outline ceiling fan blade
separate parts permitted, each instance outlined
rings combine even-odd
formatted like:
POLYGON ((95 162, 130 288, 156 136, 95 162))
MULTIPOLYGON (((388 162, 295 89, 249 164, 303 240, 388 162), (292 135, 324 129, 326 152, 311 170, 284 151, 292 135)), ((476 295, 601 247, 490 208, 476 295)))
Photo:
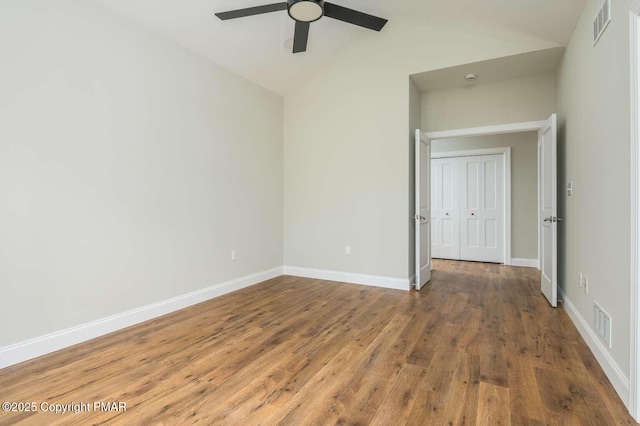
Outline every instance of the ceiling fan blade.
POLYGON ((380 31, 388 21, 385 19, 381 18, 331 3, 325 2, 324 5, 324 16, 346 22, 376 31, 380 31))
POLYGON ((216 16, 222 20, 226 20, 267 13, 278 11, 287 10, 287 5, 286 1, 281 3, 278 3, 241 9, 225 12, 215 13, 216 16))
POLYGON ((295 28, 293 48, 293 53, 298 53, 306 51, 309 32, 310 26, 310 22, 302 22, 296 21, 295 28))

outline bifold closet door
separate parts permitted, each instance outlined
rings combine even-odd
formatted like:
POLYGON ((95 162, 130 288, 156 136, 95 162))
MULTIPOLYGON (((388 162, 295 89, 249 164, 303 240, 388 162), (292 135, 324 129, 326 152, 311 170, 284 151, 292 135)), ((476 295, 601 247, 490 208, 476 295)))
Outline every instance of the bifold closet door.
POLYGON ((468 157, 460 158, 464 161, 459 165, 460 175, 460 259, 487 262, 503 262, 504 232, 504 184, 503 155, 489 155, 488 156, 468 157))
POLYGON ((459 218, 459 178, 460 172, 459 167, 461 158, 443 158, 431 160, 431 177, 432 191, 431 195, 432 257, 448 259, 460 259, 459 218))

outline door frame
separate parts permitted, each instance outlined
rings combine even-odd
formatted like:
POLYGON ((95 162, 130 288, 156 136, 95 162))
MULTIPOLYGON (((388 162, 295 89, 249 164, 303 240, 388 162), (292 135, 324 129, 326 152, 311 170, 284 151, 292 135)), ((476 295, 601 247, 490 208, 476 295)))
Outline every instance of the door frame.
MULTIPOLYGON (((543 121, 537 121, 514 123, 479 127, 467 128, 433 132, 426 132, 425 136, 432 140, 479 136, 528 132, 538 132, 538 147, 540 146, 541 140, 541 131, 547 124, 547 120, 543 121)), ((541 229, 539 213, 540 209, 540 189, 538 184, 538 205, 536 216, 538 216, 537 224, 538 246, 538 260, 537 268, 540 269, 541 229)), ((508 241, 509 250, 505 256, 505 261, 508 255, 510 261, 507 265, 511 265, 511 251, 510 253, 511 244, 510 237, 508 241)), ((508 218, 509 216, 509 234, 511 234, 510 230, 511 226, 510 224, 511 214, 509 202, 508 218)), ((539 170, 540 159, 538 154, 538 170, 539 170)), ((538 183, 540 178, 538 171, 538 183)), ((509 200, 510 198, 510 187, 509 189, 509 200)), ((507 204, 505 198, 505 205, 507 204)))
POLYGON ((630 8, 630 45, 631 115, 631 233, 631 282, 630 288, 631 292, 630 357, 630 382, 628 408, 630 413, 636 420, 640 422, 640 270, 640 168, 640 34, 640 0, 636 0, 630 8))
POLYGON ((503 249, 502 260, 505 265, 512 265, 511 246, 511 153, 511 147, 498 147, 496 148, 485 148, 466 150, 431 153, 431 159, 444 158, 452 158, 491 155, 501 155, 503 163, 503 172, 504 176, 503 195, 504 202, 503 211, 503 249))

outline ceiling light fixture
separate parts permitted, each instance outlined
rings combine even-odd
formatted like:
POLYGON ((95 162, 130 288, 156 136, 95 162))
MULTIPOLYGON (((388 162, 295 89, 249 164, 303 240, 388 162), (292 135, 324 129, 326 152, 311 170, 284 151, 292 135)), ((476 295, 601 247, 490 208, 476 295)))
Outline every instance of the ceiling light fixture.
POLYGON ((321 0, 287 0, 288 13, 290 17, 299 22, 312 22, 316 21, 322 17, 324 13, 323 5, 325 1, 321 0))
POLYGON ((473 82, 477 80, 478 76, 476 74, 470 73, 465 76, 465 80, 469 82, 473 82))
POLYGON ((310 27, 311 22, 316 21, 324 16, 337 20, 379 32, 385 25, 388 20, 321 0, 287 0, 280 3, 271 4, 215 13, 221 21, 287 10, 289 15, 295 22, 295 28, 292 49, 294 53, 306 52, 310 27))

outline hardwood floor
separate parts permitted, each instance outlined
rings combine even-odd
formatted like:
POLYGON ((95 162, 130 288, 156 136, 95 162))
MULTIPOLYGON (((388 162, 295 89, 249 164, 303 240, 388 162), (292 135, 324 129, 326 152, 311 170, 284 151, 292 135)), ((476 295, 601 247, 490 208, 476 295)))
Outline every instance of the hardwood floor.
POLYGON ((610 425, 635 424, 562 308, 552 309, 540 294, 538 270, 476 263, 436 261, 432 281, 422 292, 407 292, 285 276, 5 370, 0 370, 0 401, 37 402, 38 413, 0 413, 0 425, 27 424, 219 424, 242 425, 262 424, 487 425, 610 425), (77 413, 54 414, 42 412, 40 404, 90 403, 90 410, 77 413), (126 402, 126 411, 94 411, 93 401, 126 402))

